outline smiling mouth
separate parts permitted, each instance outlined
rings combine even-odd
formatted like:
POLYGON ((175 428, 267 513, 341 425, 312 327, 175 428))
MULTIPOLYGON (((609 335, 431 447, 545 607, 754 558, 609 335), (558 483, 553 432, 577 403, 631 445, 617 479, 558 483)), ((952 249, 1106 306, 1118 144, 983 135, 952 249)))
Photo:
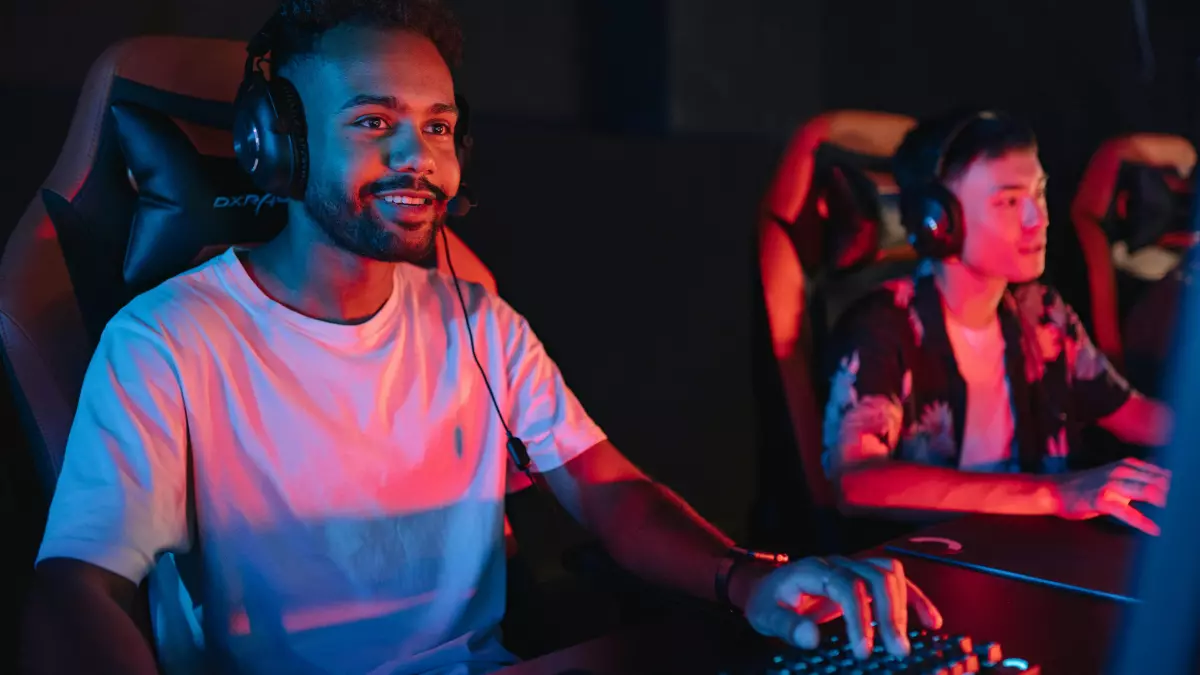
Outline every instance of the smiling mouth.
POLYGON ((402 195, 385 195, 380 198, 391 204, 407 206, 423 206, 433 204, 434 199, 427 197, 422 197, 402 195))

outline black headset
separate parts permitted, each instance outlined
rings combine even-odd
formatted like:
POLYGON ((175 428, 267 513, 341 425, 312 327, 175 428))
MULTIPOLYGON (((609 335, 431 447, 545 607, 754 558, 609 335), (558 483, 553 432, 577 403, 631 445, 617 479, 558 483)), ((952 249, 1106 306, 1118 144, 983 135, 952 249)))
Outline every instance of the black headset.
POLYGON ((936 154, 928 171, 921 175, 917 183, 910 185, 900 185, 900 213, 902 222, 908 234, 909 242, 921 257, 940 259, 956 256, 962 252, 964 233, 961 203, 944 182, 944 167, 947 154, 954 143, 969 127, 982 120, 998 120, 999 114, 989 111, 978 111, 965 117, 949 127, 936 143, 936 154))
MULTIPOLYGON (((307 129, 301 100, 293 83, 273 73, 269 79, 261 67, 283 20, 282 5, 248 43, 244 77, 236 97, 233 132, 234 150, 239 164, 252 178, 259 188, 271 194, 290 199, 302 199, 307 185, 308 171, 307 129)), ((518 468, 528 476, 534 485, 540 485, 530 473, 531 460, 524 442, 513 434, 499 406, 487 375, 476 353, 469 314, 450 255, 450 248, 446 228, 441 228, 447 261, 464 314, 471 351, 507 437, 506 450, 518 468)), ((473 144, 469 131, 470 118, 469 105, 464 96, 455 94, 459 114, 455 129, 456 152, 461 167, 465 170, 473 144)), ((449 215, 462 218, 475 205, 464 181, 448 206, 449 215)))
MULTIPOLYGON (((233 133, 234 150, 239 165, 248 173, 259 188, 270 194, 291 199, 303 199, 309 172, 306 120, 301 99, 294 85, 286 79, 273 72, 269 78, 263 67, 284 19, 282 5, 248 43, 243 79, 235 99, 233 133)), ((459 111, 458 120, 455 126, 455 147, 461 169, 465 172, 469 162, 473 140, 470 134, 470 107, 465 97, 455 92, 455 104, 459 111)), ((464 217, 475 204, 464 180, 448 206, 449 216, 464 217)))

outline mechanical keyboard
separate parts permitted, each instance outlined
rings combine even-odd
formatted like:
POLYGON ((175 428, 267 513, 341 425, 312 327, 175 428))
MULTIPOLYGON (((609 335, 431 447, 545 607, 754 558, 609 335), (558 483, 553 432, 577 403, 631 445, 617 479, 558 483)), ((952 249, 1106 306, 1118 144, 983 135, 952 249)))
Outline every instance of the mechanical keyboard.
POLYGON ((772 650, 760 661, 741 669, 721 671, 721 675, 963 675, 971 674, 996 675, 1040 675, 1041 668, 1018 658, 1005 658, 998 643, 977 644, 968 636, 921 630, 910 631, 911 654, 905 659, 888 655, 882 646, 876 645, 869 659, 857 659, 843 637, 833 635, 826 637, 817 649, 805 650, 789 647, 772 650))

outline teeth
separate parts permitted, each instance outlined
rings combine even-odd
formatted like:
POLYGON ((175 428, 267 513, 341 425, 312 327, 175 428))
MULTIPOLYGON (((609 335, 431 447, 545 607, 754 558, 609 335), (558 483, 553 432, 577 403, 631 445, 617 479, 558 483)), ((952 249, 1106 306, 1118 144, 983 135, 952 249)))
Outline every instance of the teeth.
POLYGON ((417 197, 403 196, 389 195, 384 198, 388 203, 404 205, 425 205, 429 203, 428 199, 417 197))

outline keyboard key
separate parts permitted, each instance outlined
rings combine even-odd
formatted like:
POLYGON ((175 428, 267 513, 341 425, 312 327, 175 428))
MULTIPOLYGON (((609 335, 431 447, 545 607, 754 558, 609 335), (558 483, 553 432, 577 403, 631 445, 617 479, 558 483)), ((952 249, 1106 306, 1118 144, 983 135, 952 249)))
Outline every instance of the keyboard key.
POLYGON ((974 650, 980 661, 985 664, 994 664, 998 663, 1003 659, 1002 650, 999 644, 995 642, 990 642, 978 647, 974 650))
POLYGON ((971 654, 974 648, 973 641, 969 636, 961 635, 954 635, 949 641, 952 647, 964 654, 971 654))

